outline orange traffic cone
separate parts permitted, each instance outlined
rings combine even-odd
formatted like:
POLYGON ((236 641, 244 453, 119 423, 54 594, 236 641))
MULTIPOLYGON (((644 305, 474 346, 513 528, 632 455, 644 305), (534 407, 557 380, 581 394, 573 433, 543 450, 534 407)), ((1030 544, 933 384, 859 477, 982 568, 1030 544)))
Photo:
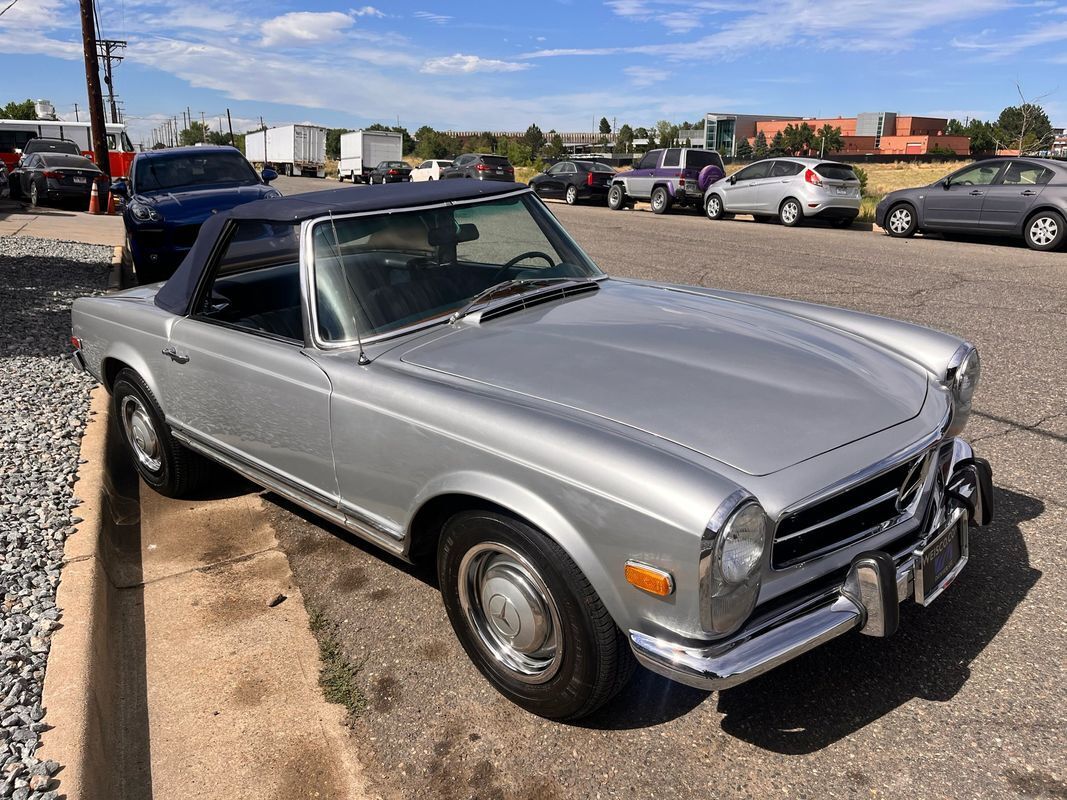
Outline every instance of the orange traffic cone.
POLYGON ((98 185, 98 181, 94 180, 91 189, 89 208, 87 213, 94 215, 98 215, 101 213, 100 208, 100 202, 98 185))
POLYGON ((116 215, 115 194, 109 190, 108 193, 107 212, 106 210, 107 215, 116 215))

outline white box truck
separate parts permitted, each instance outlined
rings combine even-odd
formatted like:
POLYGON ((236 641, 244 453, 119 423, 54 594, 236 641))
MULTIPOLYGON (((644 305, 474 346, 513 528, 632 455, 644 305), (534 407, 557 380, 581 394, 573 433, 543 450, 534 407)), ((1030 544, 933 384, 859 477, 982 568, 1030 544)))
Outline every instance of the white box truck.
POLYGON ((400 132, 382 131, 358 130, 340 135, 339 180, 348 178, 355 182, 365 182, 370 171, 381 161, 402 160, 403 138, 400 132))
POLYGON ((271 166, 284 175, 307 175, 325 178, 326 144, 326 128, 308 125, 287 125, 245 134, 245 153, 250 162, 271 166))

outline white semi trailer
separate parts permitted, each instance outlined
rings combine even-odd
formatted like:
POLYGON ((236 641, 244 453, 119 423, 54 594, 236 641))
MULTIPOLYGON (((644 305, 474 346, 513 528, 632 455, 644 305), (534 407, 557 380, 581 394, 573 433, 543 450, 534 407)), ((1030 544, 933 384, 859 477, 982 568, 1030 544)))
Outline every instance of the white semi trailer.
POLYGON ((271 166, 284 175, 306 175, 325 178, 326 146, 326 128, 312 125, 286 125, 246 134, 245 153, 249 161, 271 166))
POLYGON ((365 182, 370 171, 382 161, 397 161, 402 159, 403 152, 403 136, 400 132, 360 130, 340 135, 339 179, 343 180, 348 178, 355 182, 365 182))

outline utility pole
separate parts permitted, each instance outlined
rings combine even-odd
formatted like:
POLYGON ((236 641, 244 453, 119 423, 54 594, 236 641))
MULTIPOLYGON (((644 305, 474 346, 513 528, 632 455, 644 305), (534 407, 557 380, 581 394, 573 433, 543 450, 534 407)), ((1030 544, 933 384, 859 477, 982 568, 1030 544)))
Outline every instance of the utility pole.
POLYGON ((74 109, 76 118, 76 122, 80 122, 78 103, 74 103, 74 109))
POLYGON ((229 109, 227 107, 227 119, 229 131, 230 139, 230 144, 235 145, 232 126, 232 121, 229 109))
POLYGON ((202 133, 202 143, 206 143, 206 131, 205 112, 201 111, 202 133))
MULTIPOLYGON (((80 0, 80 6, 83 40, 83 50, 86 73, 86 80, 91 128, 91 137, 96 165, 109 180, 111 171, 100 82, 94 14, 93 0, 80 0)), ((104 200, 106 204, 106 193, 108 184, 105 184, 104 200)))
POLYGON ((123 40, 99 39, 97 43, 99 56, 104 64, 104 82, 108 89, 108 97, 111 113, 111 122, 116 124, 120 122, 114 91, 112 69, 112 62, 117 63, 122 61, 124 57, 116 54, 116 51, 123 50, 127 47, 127 42, 123 40))

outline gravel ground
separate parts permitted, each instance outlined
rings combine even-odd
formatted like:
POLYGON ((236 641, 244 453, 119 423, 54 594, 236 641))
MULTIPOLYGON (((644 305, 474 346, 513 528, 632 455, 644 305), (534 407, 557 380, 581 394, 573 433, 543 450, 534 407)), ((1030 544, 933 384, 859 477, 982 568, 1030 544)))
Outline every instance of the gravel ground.
POLYGON ((69 351, 70 322, 69 307, 74 297, 104 291, 113 248, 37 239, 0 238, 0 595, 3 610, 0 641, 0 798, 20 800, 53 800, 56 796, 54 775, 61 767, 55 762, 40 762, 35 756, 40 732, 48 728, 40 698, 52 630, 58 627, 60 614, 54 603, 65 539, 73 530, 75 501, 72 492, 92 381, 74 370, 62 355, 69 351))

